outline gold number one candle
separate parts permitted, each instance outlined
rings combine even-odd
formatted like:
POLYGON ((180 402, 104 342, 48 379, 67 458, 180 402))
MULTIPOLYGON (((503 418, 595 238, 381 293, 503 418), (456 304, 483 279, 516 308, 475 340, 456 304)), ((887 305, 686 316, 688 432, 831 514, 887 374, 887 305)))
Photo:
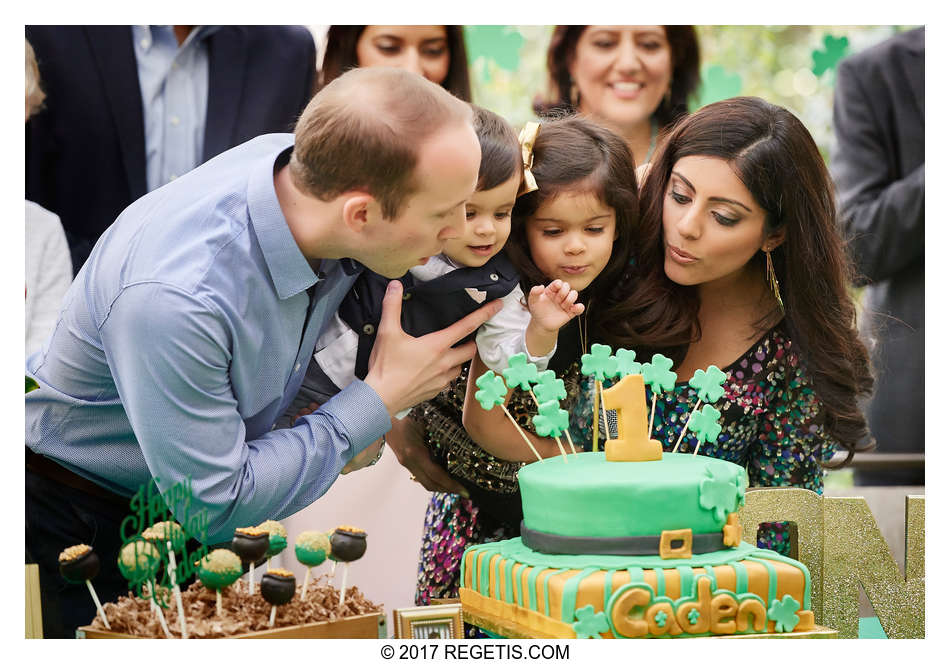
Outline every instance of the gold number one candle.
POLYGON ((606 461, 653 461, 662 459, 662 444, 649 438, 647 424, 647 411, 643 375, 632 374, 626 376, 615 385, 603 392, 604 407, 616 411, 618 423, 618 438, 608 439, 605 445, 606 461))

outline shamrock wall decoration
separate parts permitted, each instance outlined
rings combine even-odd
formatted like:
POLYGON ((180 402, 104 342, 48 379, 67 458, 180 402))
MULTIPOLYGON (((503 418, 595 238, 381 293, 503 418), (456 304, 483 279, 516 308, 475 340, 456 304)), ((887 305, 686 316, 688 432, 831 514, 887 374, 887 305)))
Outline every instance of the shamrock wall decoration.
POLYGON ((835 71, 838 63, 846 54, 848 50, 849 42, 848 38, 844 36, 837 38, 829 34, 824 36, 823 41, 823 50, 815 50, 811 53, 813 64, 812 71, 817 78, 827 71, 835 71))
POLYGON ((741 95, 742 85, 742 79, 740 75, 726 70, 723 66, 716 64, 706 68, 703 74, 700 97, 700 106, 741 95))
MULTIPOLYGON (((479 59, 483 58, 494 62, 499 68, 512 72, 517 71, 520 60, 520 52, 524 42, 524 38, 517 29, 511 26, 491 25, 479 25, 477 26, 465 26, 464 30, 465 38, 470 65, 474 66, 479 59)), ((488 66, 482 66, 482 79, 488 81, 491 75, 488 66)))

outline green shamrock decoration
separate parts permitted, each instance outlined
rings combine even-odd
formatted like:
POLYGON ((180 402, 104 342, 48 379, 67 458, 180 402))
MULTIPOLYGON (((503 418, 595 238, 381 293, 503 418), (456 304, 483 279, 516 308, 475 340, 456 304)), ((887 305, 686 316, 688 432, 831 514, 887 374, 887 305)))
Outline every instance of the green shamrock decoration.
POLYGON ((39 387, 35 380, 29 376, 25 376, 25 392, 28 393, 33 390, 38 389, 39 387))
POLYGON ((689 381, 689 385, 695 389, 699 398, 708 403, 714 403, 722 397, 725 391, 722 385, 726 378, 726 374, 714 365, 710 365, 705 371, 701 369, 696 370, 693 377, 689 381))
POLYGON ((582 355, 582 365, 581 370, 584 375, 593 375, 597 381, 602 381, 606 378, 612 377, 617 375, 617 359, 611 356, 612 349, 609 345, 599 344, 593 344, 591 348, 592 353, 586 353, 582 355))
POLYGON ((494 405, 503 405, 507 394, 507 389, 501 376, 496 375, 492 370, 488 370, 476 380, 476 386, 481 388, 475 392, 475 397, 484 410, 491 410, 494 405))
POLYGON ((700 98, 700 107, 705 105, 740 95, 742 88, 742 79, 739 74, 730 72, 720 65, 716 64, 706 68, 702 78, 700 98))
POLYGON ((813 62, 812 72, 819 78, 825 71, 834 71, 838 63, 845 55, 848 49, 849 41, 847 37, 836 38, 829 34, 826 34, 823 39, 824 50, 814 50, 811 55, 813 62))
POLYGON ((531 386, 538 381, 538 372, 537 367, 533 364, 528 362, 525 353, 519 353, 509 358, 508 367, 502 371, 502 373, 507 383, 508 388, 511 389, 518 387, 525 391, 531 390, 531 386))
POLYGON ((556 437, 568 427, 569 423, 569 416, 567 411, 560 408, 559 402, 555 401, 548 401, 541 404, 538 415, 533 416, 532 421, 539 436, 556 437))
POLYGON ((642 364, 635 361, 636 355, 635 351, 627 349, 618 349, 615 355, 617 362, 617 375, 621 377, 629 375, 641 374, 642 364))
POLYGON ((715 442, 721 431, 721 426, 717 423, 721 413, 711 405, 705 404, 701 411, 693 412, 688 421, 687 425, 688 429, 696 434, 697 440, 697 444, 704 442, 715 442))
POLYGON ((655 621, 657 625, 661 628, 665 626, 668 617, 665 611, 659 610, 655 615, 655 621))
POLYGON ((673 361, 661 354, 654 354, 651 363, 648 364, 644 363, 641 367, 644 382, 649 385, 655 394, 664 390, 672 390, 675 384, 676 378, 676 374, 670 370, 673 365, 673 361))
POLYGON ((697 609, 693 608, 688 612, 687 617, 691 625, 696 623, 701 615, 697 609))
POLYGON ((776 621, 775 628, 776 632, 792 632, 801 618, 796 614, 800 607, 799 603, 790 595, 786 594, 780 602, 777 598, 773 600, 767 614, 768 619, 776 621))
POLYGON ((575 617, 579 620, 572 625, 578 638, 591 638, 598 639, 602 638, 600 634, 609 631, 610 627, 606 615, 602 612, 596 612, 591 604, 575 610, 575 617))
POLYGON ((736 489, 736 484, 729 468, 716 465, 710 465, 705 468, 707 476, 700 484, 700 504, 703 508, 714 511, 714 519, 718 526, 725 525, 727 513, 736 511, 739 499, 736 489))
MULTIPOLYGON (((469 64, 473 65, 481 57, 494 61, 499 68, 513 72, 517 71, 520 60, 520 52, 524 42, 524 38, 517 29, 512 26, 490 25, 465 26, 464 31, 469 64)), ((483 67, 483 80, 489 80, 490 74, 487 67, 483 67)))
POLYGON ((539 402, 543 403, 548 401, 565 399, 567 395, 563 380, 556 377, 555 373, 551 369, 540 373, 538 382, 534 388, 535 395, 539 402))

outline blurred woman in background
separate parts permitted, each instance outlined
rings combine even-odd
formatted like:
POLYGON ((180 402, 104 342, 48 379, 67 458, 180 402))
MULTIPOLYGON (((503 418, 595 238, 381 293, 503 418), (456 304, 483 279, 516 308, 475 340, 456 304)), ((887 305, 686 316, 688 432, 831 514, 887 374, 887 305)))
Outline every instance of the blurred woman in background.
POLYGON ((367 26, 333 25, 328 29, 324 54, 318 84, 321 88, 350 68, 370 66, 391 66, 413 71, 438 84, 462 100, 471 101, 471 92, 462 26, 367 26))
POLYGON ((687 102, 699 86, 699 45, 693 26, 555 26, 546 58, 550 85, 547 99, 537 98, 533 109, 540 115, 576 112, 590 116, 624 138, 632 150, 636 166, 650 161, 658 134, 687 112, 687 102))

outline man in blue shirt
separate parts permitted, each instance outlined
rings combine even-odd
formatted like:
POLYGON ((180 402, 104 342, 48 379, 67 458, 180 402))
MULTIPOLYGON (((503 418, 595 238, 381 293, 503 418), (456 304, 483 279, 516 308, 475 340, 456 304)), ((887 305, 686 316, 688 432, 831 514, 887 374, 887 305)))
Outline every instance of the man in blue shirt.
MULTIPOLYGON (((229 540, 235 528, 293 515, 325 492, 346 463, 389 430, 391 415, 436 395, 473 355, 473 343, 452 347, 498 310, 494 302, 443 331, 414 339, 399 326, 401 286, 395 281, 387 292, 369 373, 287 430, 272 427, 297 392, 320 332, 363 267, 394 279, 441 250, 442 242, 461 234, 466 201, 475 188, 481 154, 467 105, 418 75, 387 68, 366 68, 342 75, 311 101, 291 135, 270 134, 240 145, 133 203, 103 235, 65 298, 63 310, 47 348, 27 359, 27 371, 41 386, 26 397, 27 485, 27 556, 40 564, 44 614, 60 620, 59 636, 92 619, 95 612, 83 587, 58 592, 57 554, 68 545, 87 542, 97 550, 103 566, 95 587, 108 600, 128 589, 116 568, 120 521, 129 512, 128 496, 152 481, 160 492, 187 481, 193 493, 187 514, 205 510, 208 529, 196 534, 209 544, 229 540)), ((176 518, 186 518, 185 505, 172 501, 176 518)))

